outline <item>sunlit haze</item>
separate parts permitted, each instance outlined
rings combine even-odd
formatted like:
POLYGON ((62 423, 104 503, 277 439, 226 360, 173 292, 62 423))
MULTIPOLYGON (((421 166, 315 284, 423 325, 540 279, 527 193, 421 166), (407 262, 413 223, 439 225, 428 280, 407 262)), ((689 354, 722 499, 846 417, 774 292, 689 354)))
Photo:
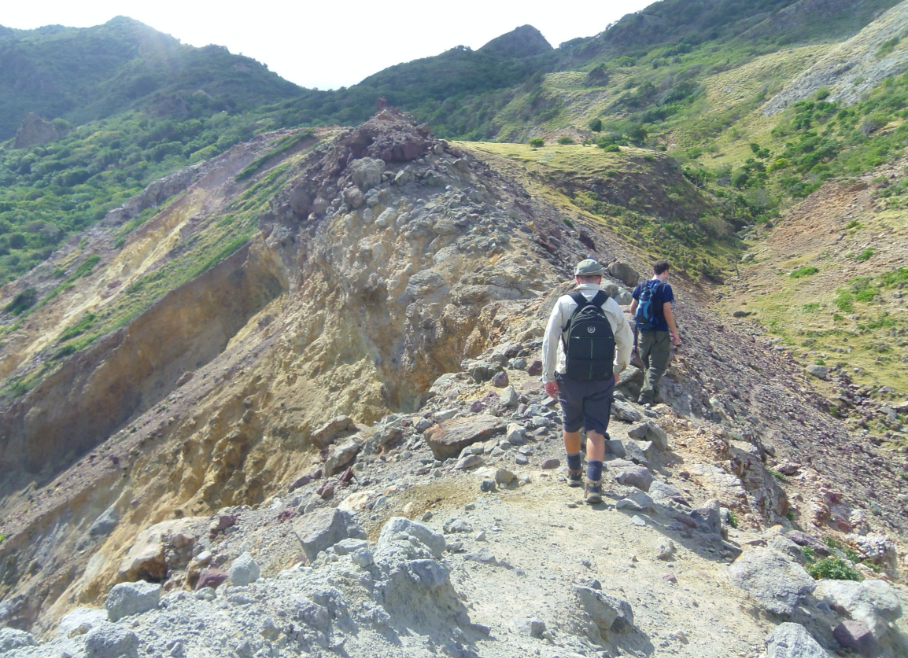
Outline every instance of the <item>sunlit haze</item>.
POLYGON ((465 0, 459 3, 441 4, 403 0, 393 3, 361 2, 286 3, 282 2, 209 2, 161 0, 153 2, 91 0, 83 2, 57 2, 5 3, 0 13, 0 25, 27 30, 52 23, 80 28, 101 24, 118 15, 128 16, 195 46, 217 44, 260 61, 283 77, 304 87, 327 89, 355 84, 364 78, 391 65, 433 55, 461 44, 476 49, 490 40, 521 25, 530 24, 539 29, 553 46, 577 37, 592 36, 604 30, 607 25, 650 4, 653 0, 623 0, 611 2, 576 0, 512 3, 465 0))

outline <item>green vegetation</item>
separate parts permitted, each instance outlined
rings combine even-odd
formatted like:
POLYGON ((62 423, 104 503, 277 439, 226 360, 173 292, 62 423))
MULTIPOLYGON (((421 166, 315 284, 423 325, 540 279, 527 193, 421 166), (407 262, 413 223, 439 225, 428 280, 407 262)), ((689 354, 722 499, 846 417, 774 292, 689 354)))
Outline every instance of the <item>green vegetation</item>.
POLYGON ((802 550, 806 562, 805 569, 814 579, 846 580, 859 581, 864 580, 861 576, 851 564, 836 556, 832 556, 820 559, 818 559, 813 549, 805 546, 802 550))
POLYGON ((274 161, 294 147, 305 141, 314 137, 314 133, 310 131, 304 131, 296 134, 288 136, 278 141, 274 149, 256 160, 240 172, 234 179, 238 182, 242 181, 253 176, 268 163, 274 161))
POLYGON ((536 148, 543 147, 545 143, 543 139, 541 138, 534 138, 529 140, 528 144, 532 147, 536 148))
POLYGON ((729 508, 728 513, 728 521, 730 526, 735 529, 739 527, 739 520, 737 515, 735 511, 729 508))
POLYGON ((800 278, 813 275, 819 272, 818 268, 814 266, 804 266, 793 271, 788 275, 792 278, 800 278))
POLYGON ((901 37, 897 36, 883 42, 874 56, 878 59, 882 59, 893 52, 895 48, 901 41, 901 37))

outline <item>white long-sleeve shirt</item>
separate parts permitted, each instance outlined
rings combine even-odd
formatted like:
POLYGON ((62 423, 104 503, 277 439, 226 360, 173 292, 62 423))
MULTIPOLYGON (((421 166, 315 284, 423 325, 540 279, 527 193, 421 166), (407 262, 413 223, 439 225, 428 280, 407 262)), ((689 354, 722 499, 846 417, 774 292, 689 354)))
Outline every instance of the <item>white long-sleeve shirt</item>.
MULTIPOLYGON (((577 303, 568 295, 559 298, 553 308, 547 325, 543 342, 543 382, 555 381, 555 372, 564 373, 566 366, 566 358, 562 343, 562 337, 566 326, 577 307, 577 303)), ((616 346, 614 371, 617 375, 629 365, 633 347, 633 333, 620 307, 615 300, 610 297, 601 308, 609 321, 615 338, 616 346)), ((584 283, 577 287, 588 301, 592 299, 602 288, 596 284, 584 283)))

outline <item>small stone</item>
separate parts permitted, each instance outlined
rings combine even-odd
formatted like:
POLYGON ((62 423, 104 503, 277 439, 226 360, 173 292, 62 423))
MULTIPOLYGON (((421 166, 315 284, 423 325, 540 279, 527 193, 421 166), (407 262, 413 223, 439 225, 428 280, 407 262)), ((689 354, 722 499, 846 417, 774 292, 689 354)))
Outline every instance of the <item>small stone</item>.
POLYGON ((654 480, 652 473, 645 467, 641 466, 633 466, 623 470, 616 475, 616 480, 622 485, 635 487, 645 492, 649 490, 650 486, 654 480))
POLYGON ((481 466, 485 463, 481 456, 474 454, 470 454, 464 457, 463 457, 455 464, 454 468, 458 470, 466 470, 481 466))
POLYGON ((546 630, 546 626, 544 622, 535 618, 518 619, 515 624, 519 633, 530 637, 538 639, 542 638, 543 634, 546 630))
POLYGON ((465 560, 473 561, 485 564, 495 564, 497 560, 489 548, 483 548, 479 550, 469 553, 464 556, 465 560))
POLYGON ((538 376, 542 374, 543 365, 542 361, 538 359, 534 359, 527 367, 526 373, 530 376, 538 376))
POLYGON ((829 658, 829 654, 823 649, 804 627, 799 624, 789 622, 785 622, 776 627, 765 640, 767 658, 829 658))
POLYGON ((200 600, 211 601, 215 600, 216 596, 216 590, 210 587, 204 587, 204 588, 197 590, 193 593, 194 598, 200 600))
POLYGON ((351 559, 353 563, 361 568, 366 569, 370 567, 374 562, 374 558, 371 550, 367 547, 361 547, 351 553, 351 559))
POLYGON ((467 521, 459 519, 450 519, 443 525, 443 530, 445 534, 462 533, 468 533, 473 531, 473 526, 467 521))
POLYGON ((215 589, 226 581, 229 576, 225 571, 215 568, 202 569, 195 587, 196 591, 200 590, 207 587, 215 589))
POLYGON ((507 408, 516 408, 519 403, 519 398, 517 393, 513 386, 514 385, 507 385, 505 389, 501 394, 500 400, 502 405, 507 408))
POLYGON ((525 455, 521 454, 517 454, 515 458, 515 463, 519 465, 527 465, 529 462, 528 458, 525 455))
POLYGON ((677 584, 677 578, 674 573, 667 573, 662 576, 662 580, 670 584, 677 584))
POLYGON ((486 541, 487 537, 486 536, 486 532, 483 530, 478 533, 475 537, 475 541, 482 542, 486 541))
POLYGON ((495 474, 495 480, 497 484, 504 485, 508 485, 512 483, 516 479, 516 475, 512 472, 506 469, 498 468, 495 474))
POLYGON ((480 490, 487 493, 490 492, 494 492, 496 489, 496 484, 494 480, 486 479, 480 483, 480 490))
POLYGON ((560 459, 555 458, 551 458, 543 461, 540 467, 544 470, 549 470, 559 468, 561 465, 560 459))
POLYGON ((471 403, 470 409, 471 413, 477 414, 482 412, 484 408, 484 404, 479 400, 475 400, 475 401, 471 403))
POLYGON ((634 515, 631 519, 632 524, 636 526, 642 527, 646 525, 646 523, 645 519, 644 519, 638 515, 634 515))
POLYGON ((509 385, 509 378, 506 371, 500 371, 494 375, 492 379, 492 385, 498 388, 503 388, 509 385))

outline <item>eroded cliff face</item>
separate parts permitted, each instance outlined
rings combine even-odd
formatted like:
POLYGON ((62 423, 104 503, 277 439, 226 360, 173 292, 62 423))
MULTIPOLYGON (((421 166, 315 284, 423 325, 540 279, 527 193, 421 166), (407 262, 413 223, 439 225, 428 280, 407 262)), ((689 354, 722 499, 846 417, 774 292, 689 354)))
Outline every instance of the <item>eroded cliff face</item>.
MULTIPOLYGON (((109 271, 161 224, 172 239, 139 270, 148 272, 204 236, 215 215, 281 168, 286 182, 259 218, 259 230, 247 245, 200 276, 173 290, 131 321, 74 355, 3 412, 0 463, 4 476, 3 532, 10 535, 0 548, 5 618, 30 626, 56 604, 60 609, 78 600, 91 600, 118 577, 115 564, 138 530, 150 522, 176 516, 204 514, 225 505, 256 504, 309 466, 319 449, 308 440, 313 431, 332 417, 346 414, 365 427, 391 412, 416 410, 435 379, 496 342, 505 330, 539 331, 533 316, 544 294, 564 278, 577 253, 588 251, 553 208, 532 201, 522 188, 398 114, 386 110, 368 123, 268 167, 245 187, 232 178, 262 150, 227 159, 195 183, 121 248, 104 254, 101 268, 40 310, 47 318, 99 286, 111 291, 102 303, 110 306, 128 285, 106 288, 109 271), (119 524, 109 537, 93 537, 86 530, 100 512, 117 503, 121 509, 119 524)), ((42 346, 23 338, 18 348, 40 355, 42 346)))

